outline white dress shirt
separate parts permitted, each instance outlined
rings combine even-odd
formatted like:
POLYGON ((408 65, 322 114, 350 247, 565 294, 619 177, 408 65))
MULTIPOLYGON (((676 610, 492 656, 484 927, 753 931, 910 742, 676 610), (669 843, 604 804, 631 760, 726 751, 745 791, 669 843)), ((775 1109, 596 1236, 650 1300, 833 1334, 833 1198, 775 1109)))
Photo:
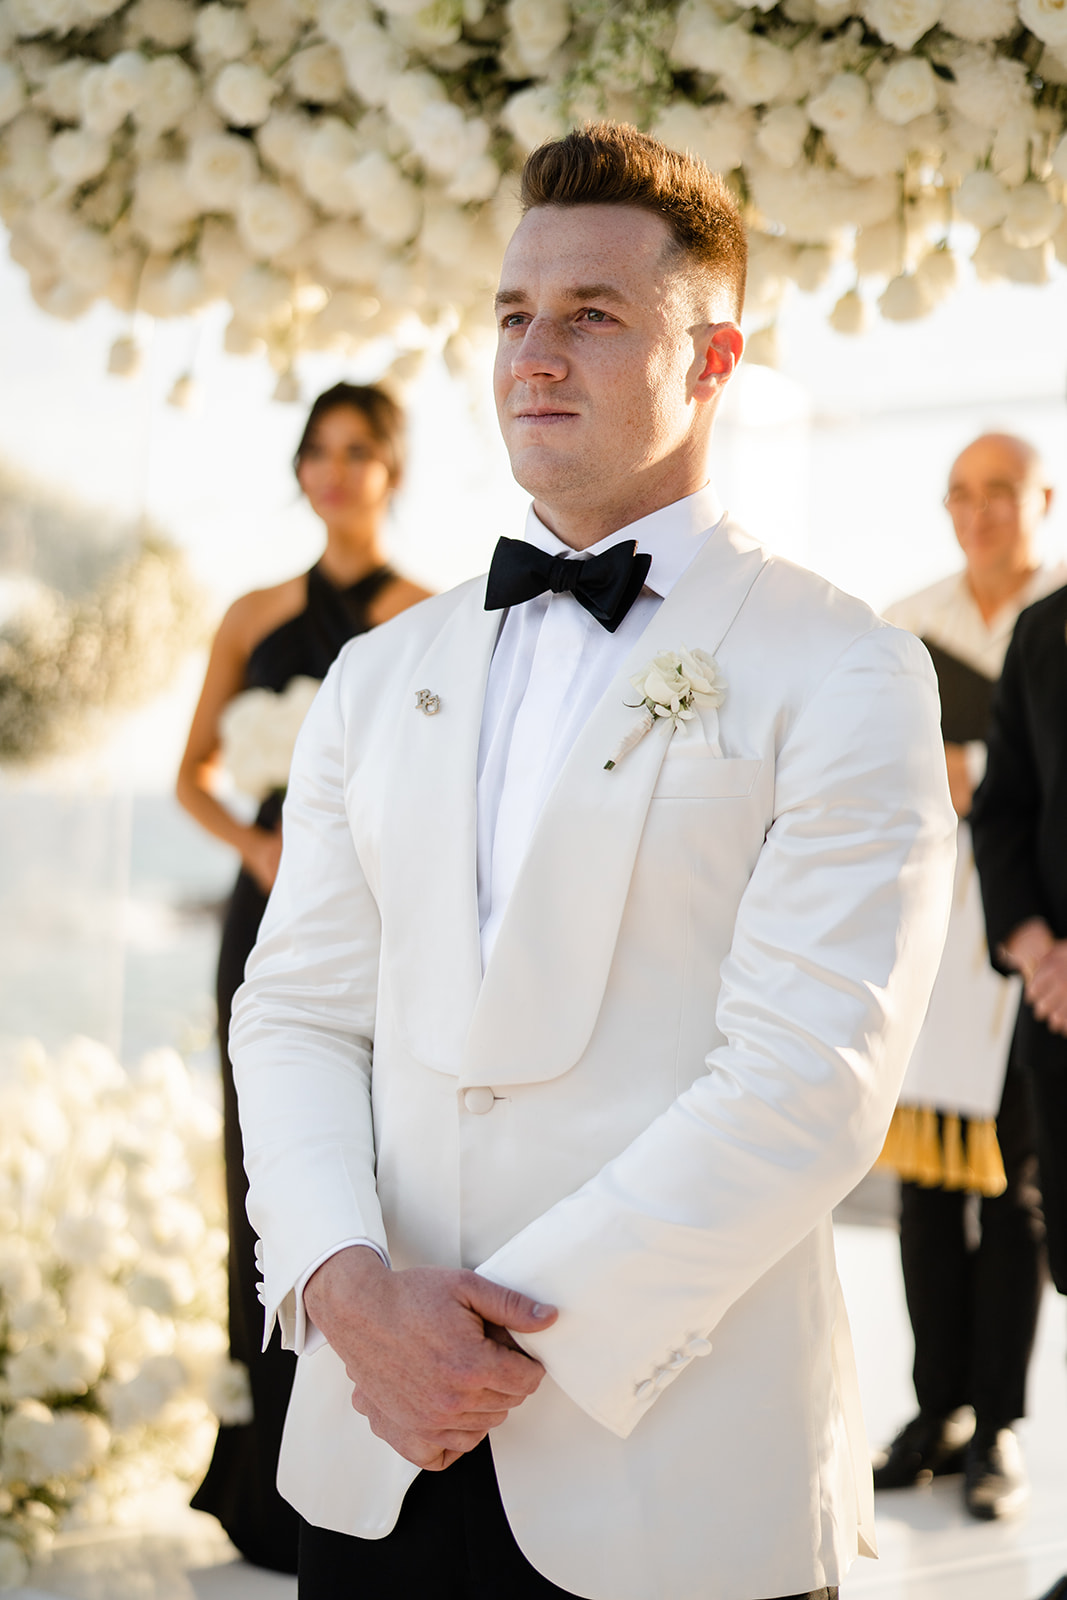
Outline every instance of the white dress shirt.
POLYGON ((505 612, 488 676, 479 747, 477 790, 477 873, 483 971, 486 965, 538 817, 577 736, 634 645, 724 513, 711 485, 608 535, 585 551, 575 552, 551 533, 530 508, 524 538, 548 554, 587 559, 620 543, 636 540, 638 552, 652 555, 652 564, 642 591, 613 635, 597 622, 570 593, 547 592, 505 612))
MULTIPOLYGON (((530 507, 524 538, 549 554, 586 560, 624 541, 637 541, 637 551, 653 558, 643 589, 613 635, 594 619, 570 593, 545 593, 504 612, 488 676, 479 747, 477 787, 477 874, 483 972, 540 812, 578 734, 642 632, 725 513, 710 483, 699 491, 614 532, 583 551, 575 552, 547 529, 530 507)), ((324 1338, 305 1313, 303 1295, 311 1275, 332 1255, 359 1243, 382 1253, 370 1239, 356 1238, 342 1241, 311 1265, 296 1287, 295 1350, 312 1351, 324 1338)), ((651 653, 669 644, 660 640, 651 653)))

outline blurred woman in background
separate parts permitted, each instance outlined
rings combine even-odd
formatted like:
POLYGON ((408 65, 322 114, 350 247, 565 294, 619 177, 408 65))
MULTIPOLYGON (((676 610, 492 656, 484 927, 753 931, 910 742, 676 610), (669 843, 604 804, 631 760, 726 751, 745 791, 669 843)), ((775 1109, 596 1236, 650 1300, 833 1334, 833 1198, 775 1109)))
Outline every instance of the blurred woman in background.
POLYGON ((243 822, 216 797, 217 779, 225 761, 226 712, 240 696, 257 689, 280 697, 298 679, 321 680, 343 644, 425 597, 427 592, 395 573, 383 558, 382 537, 388 508, 403 472, 404 416, 396 402, 381 388, 339 383, 314 401, 293 462, 300 487, 325 528, 326 549, 309 572, 239 598, 227 611, 216 635, 177 781, 177 799, 199 824, 239 852, 242 865, 225 918, 217 981, 218 1024, 223 1081, 226 1182, 229 1217, 229 1325, 231 1356, 249 1368, 252 1420, 220 1427, 213 1460, 192 1505, 217 1517, 241 1553, 254 1564, 285 1572, 296 1572, 297 1516, 275 1489, 276 1462, 296 1358, 274 1336, 266 1352, 261 1352, 263 1313, 257 1294, 256 1242, 244 1209, 247 1187, 233 1078, 227 1048, 231 1004, 255 939, 279 865, 284 779, 279 771, 252 824, 243 822))

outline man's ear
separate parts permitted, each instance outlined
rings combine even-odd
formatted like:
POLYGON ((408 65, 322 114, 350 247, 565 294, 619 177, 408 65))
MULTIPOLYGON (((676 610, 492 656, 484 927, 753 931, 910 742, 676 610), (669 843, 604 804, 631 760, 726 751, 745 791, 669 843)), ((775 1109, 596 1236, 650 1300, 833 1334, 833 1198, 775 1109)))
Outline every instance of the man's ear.
POLYGON ((708 325, 703 329, 698 345, 698 360, 703 359, 695 380, 694 397, 699 400, 709 400, 717 397, 737 366, 742 354, 744 342, 740 328, 733 322, 726 321, 708 325))

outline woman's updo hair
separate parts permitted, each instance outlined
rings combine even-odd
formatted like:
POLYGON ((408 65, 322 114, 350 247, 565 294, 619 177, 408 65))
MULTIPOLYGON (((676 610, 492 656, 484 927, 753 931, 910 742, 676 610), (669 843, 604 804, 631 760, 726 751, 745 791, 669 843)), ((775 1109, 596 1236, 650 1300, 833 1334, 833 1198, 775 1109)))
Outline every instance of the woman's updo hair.
POLYGON ((345 382, 339 382, 318 396, 313 403, 293 458, 294 471, 298 471, 318 423, 330 412, 345 407, 355 409, 364 417, 374 439, 383 446, 383 457, 389 471, 391 484, 395 489, 403 476, 406 448, 406 420, 402 408, 385 390, 375 385, 356 385, 345 382))

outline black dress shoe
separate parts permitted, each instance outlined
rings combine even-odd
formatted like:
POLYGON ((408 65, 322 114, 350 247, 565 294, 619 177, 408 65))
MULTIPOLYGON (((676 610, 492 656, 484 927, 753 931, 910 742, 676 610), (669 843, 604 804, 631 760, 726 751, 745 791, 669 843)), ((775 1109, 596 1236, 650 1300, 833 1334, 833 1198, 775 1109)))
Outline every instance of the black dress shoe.
POLYGON ((978 1427, 967 1449, 965 1465, 964 1502, 971 1515, 980 1520, 996 1520, 1014 1515, 1028 1499, 1030 1492, 1016 1435, 1010 1427, 1001 1429, 978 1427))
POLYGON ((905 1426, 886 1450, 874 1458, 874 1486, 876 1490, 908 1487, 927 1482, 933 1477, 963 1471, 967 1446, 974 1431, 973 1412, 964 1406, 947 1417, 933 1416, 921 1413, 905 1426))
POLYGON ((1067 1575, 1063 1575, 1039 1600, 1067 1600, 1067 1575))

